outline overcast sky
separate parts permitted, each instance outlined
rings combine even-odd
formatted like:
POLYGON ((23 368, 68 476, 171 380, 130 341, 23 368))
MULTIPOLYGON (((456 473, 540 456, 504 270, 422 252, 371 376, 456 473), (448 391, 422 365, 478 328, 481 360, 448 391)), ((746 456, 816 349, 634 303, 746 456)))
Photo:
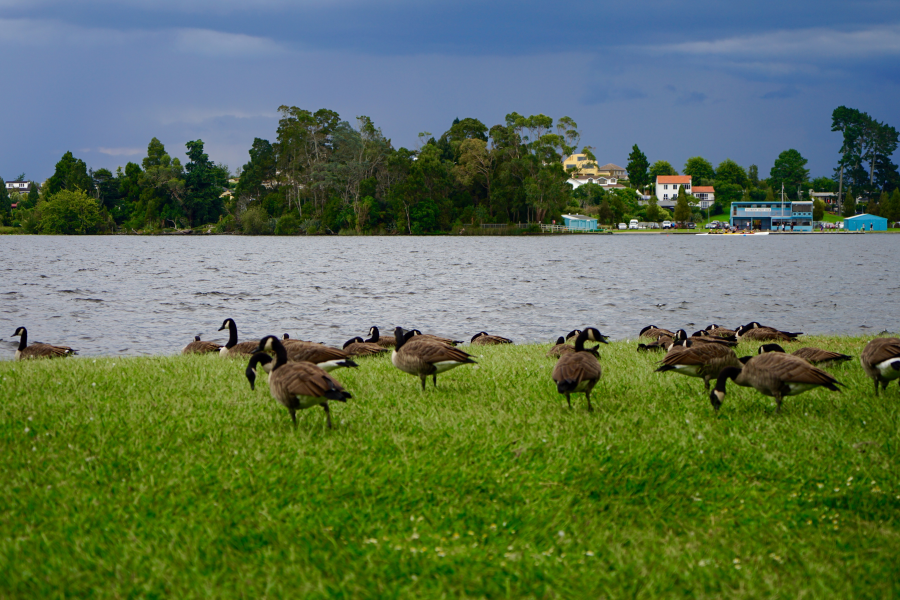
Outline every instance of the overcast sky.
POLYGON ((443 133, 455 118, 475 117, 491 127, 511 112, 572 117, 599 160, 623 165, 636 142, 652 162, 663 158, 681 170, 687 157, 702 155, 716 164, 729 157, 744 165, 757 164, 765 177, 779 152, 794 147, 808 158, 812 176, 831 175, 840 145, 840 134, 830 132, 831 111, 843 103, 900 128, 900 1, 761 1, 747 4, 716 1, 540 2, 529 1, 288 0, 0 0, 0 71, 2 75, 0 175, 8 180, 24 171, 29 179, 45 180, 68 149, 94 169, 141 161, 151 137, 158 137, 173 156, 184 157, 185 141, 202 139, 211 158, 234 169, 246 163, 254 136, 275 141, 279 105, 333 109, 352 122, 357 115, 369 115, 396 147, 413 147, 418 132, 443 133))

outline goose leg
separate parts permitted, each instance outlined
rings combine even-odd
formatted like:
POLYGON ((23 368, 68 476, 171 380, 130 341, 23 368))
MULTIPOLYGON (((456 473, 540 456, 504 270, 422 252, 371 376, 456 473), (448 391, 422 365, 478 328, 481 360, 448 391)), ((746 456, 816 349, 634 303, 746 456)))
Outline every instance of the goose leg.
POLYGON ((569 393, 566 393, 566 397, 570 411, 572 408, 572 407, 569 393))
POLYGON ((873 378, 874 385, 875 391, 875 396, 878 397, 879 387, 879 383, 877 378, 873 378))
POLYGON ((780 412, 782 405, 782 397, 780 393, 778 393, 774 395, 777 405, 775 413, 780 413, 780 412))
POLYGON ((708 394, 710 390, 710 376, 705 374, 704 379, 705 390, 707 394, 708 394))
POLYGON ((426 386, 427 375, 424 375, 420 376, 422 388, 423 392, 424 390, 425 392, 426 386))
POLYGON ((332 423, 331 419, 329 406, 327 402, 326 402, 322 404, 322 406, 326 414, 327 421, 327 425, 328 429, 333 429, 332 423))
POLYGON ((437 373, 433 374, 433 383, 435 390, 436 388, 436 374, 437 373))
POLYGON ((289 409, 290 414, 293 424, 294 427, 298 426, 297 425, 296 414, 296 409, 289 409))
POLYGON ((594 381, 588 386, 585 392, 588 406, 588 410, 589 412, 593 412, 593 408, 591 404, 590 395, 593 389, 594 385, 596 385, 596 381, 594 381))

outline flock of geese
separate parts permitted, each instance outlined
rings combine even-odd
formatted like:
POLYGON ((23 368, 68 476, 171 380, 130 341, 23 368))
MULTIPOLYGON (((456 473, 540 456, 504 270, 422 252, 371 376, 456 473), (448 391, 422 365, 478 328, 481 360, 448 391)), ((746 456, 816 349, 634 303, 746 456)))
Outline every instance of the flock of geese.
MULTIPOLYGON (((182 349, 183 354, 218 353, 221 357, 250 358, 245 374, 253 390, 260 367, 268 373, 268 383, 271 395, 287 408, 296 427, 296 410, 319 406, 325 410, 328 428, 332 428, 329 401, 345 402, 352 397, 330 373, 336 369, 359 367, 355 360, 390 353, 393 366, 403 372, 419 377, 423 391, 430 375, 435 389, 437 375, 457 367, 476 363, 471 355, 457 347, 462 341, 395 327, 393 337, 382 337, 377 327, 370 327, 368 340, 355 336, 338 348, 315 342, 268 335, 257 341, 239 342, 236 322, 228 317, 218 331, 229 330, 226 345, 201 340, 199 335, 182 349)), ((803 347, 788 355, 779 343, 795 342, 801 334, 764 326, 755 321, 732 330, 713 324, 688 336, 684 329, 672 331, 651 325, 640 330, 638 352, 664 352, 656 372, 672 372, 703 379, 712 406, 717 411, 725 399, 727 380, 774 398, 780 411, 783 398, 818 387, 840 392, 840 382, 820 367, 851 360, 850 356, 817 348, 803 347), (756 355, 738 357, 734 349, 741 340, 763 342, 756 355)), ((590 394, 602 376, 598 346, 586 347, 586 342, 609 343, 597 328, 589 327, 560 336, 546 355, 558 359, 551 375, 559 393, 565 396, 570 408, 572 393, 584 393, 589 410, 593 410, 590 394)), ((865 373, 874 381, 875 395, 891 381, 900 378, 900 338, 877 338, 867 344, 859 357, 865 373)), ((38 343, 29 344, 26 327, 19 327, 13 335, 20 338, 15 360, 64 357, 77 353, 71 347, 38 343)), ((471 346, 513 344, 512 340, 481 331, 469 340, 471 346)))

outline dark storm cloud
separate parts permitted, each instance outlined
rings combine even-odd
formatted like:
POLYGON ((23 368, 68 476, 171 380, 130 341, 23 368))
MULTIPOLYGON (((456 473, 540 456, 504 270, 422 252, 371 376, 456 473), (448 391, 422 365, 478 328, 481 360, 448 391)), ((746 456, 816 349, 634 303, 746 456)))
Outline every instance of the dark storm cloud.
POLYGON ((316 1, 136 0, 63 2, 55 0, 0 0, 0 53, 0 70, 5 82, 15 81, 15 93, 6 95, 2 120, 5 135, 16 142, 0 147, 0 176, 24 171, 42 180, 65 150, 79 151, 91 167, 113 167, 141 157, 151 136, 161 138, 173 154, 182 153, 185 141, 202 137, 212 158, 236 167, 245 162, 254 136, 274 139, 279 104, 332 108, 351 121, 359 114, 370 115, 396 145, 413 146, 419 131, 443 132, 455 117, 473 116, 492 126, 511 111, 573 117, 579 124, 583 142, 596 147, 601 160, 624 164, 632 144, 638 142, 652 160, 662 158, 679 167, 689 155, 704 155, 715 163, 728 156, 743 164, 758 163, 764 175, 780 150, 796 146, 809 160, 814 175, 830 172, 839 142, 830 131, 830 112, 839 104, 853 105, 897 126, 900 120, 896 99, 900 74, 900 2, 759 2, 751 5, 715 2, 407 2, 316 1))

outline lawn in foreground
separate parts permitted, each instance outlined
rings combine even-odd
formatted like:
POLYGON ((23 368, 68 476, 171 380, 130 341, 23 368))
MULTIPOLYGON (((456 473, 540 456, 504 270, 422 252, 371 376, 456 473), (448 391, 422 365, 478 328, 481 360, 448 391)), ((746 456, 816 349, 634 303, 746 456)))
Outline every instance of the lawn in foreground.
MULTIPOLYGON (((215 356, 87 359, 0 364, 3 401, 0 405, 0 596, 295 597, 569 597, 686 595, 699 597, 896 596, 898 592, 900 473, 897 463, 900 416, 897 386, 876 398, 856 359, 868 338, 811 338, 805 343, 853 354, 854 362, 829 370, 848 387, 841 395, 823 390, 788 398, 778 415, 770 398, 732 384, 719 416, 714 415, 700 379, 652 372, 660 355, 637 354, 634 341, 601 346, 604 376, 594 393, 595 412, 587 413, 583 395, 575 395, 571 412, 549 378, 554 360, 543 357, 548 346, 477 347, 478 367, 461 367, 438 377, 438 389, 422 392, 417 379, 394 370, 388 358, 360 359, 360 369, 333 373, 355 397, 345 405, 332 404, 336 430, 327 431, 322 409, 303 411, 292 429, 287 411, 270 397, 264 375, 252 392, 243 374, 245 363, 215 356)), ((739 354, 755 353, 756 344, 742 344, 739 354)))

